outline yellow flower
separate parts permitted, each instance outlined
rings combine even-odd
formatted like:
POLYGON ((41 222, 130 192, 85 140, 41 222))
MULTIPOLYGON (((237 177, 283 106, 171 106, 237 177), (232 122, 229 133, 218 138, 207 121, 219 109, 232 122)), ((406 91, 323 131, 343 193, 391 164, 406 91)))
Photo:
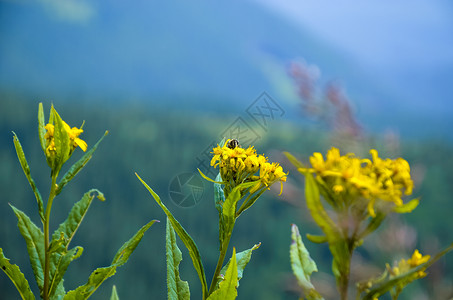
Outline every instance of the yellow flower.
POLYGON ((83 133, 83 129, 78 129, 80 128, 74 127, 70 128, 70 127, 67 123, 63 121, 63 124, 65 129, 69 136, 72 143, 73 149, 75 149, 78 145, 84 152, 87 150, 87 146, 86 142, 77 137, 82 133, 83 133))
MULTIPOLYGON (((399 261, 397 266, 394 266, 391 270, 390 268, 392 277, 400 275, 408 272, 412 269, 417 267, 425 263, 430 260, 430 255, 421 256, 423 255, 416 249, 413 254, 411 258, 406 260, 402 259, 399 261)), ((411 280, 416 280, 414 279, 422 278, 426 276, 426 274, 423 268, 423 270, 418 271, 415 275, 411 280)))
MULTIPOLYGON (((87 146, 86 142, 79 138, 78 139, 79 135, 83 132, 83 129, 79 129, 76 127, 70 128, 70 127, 67 123, 63 121, 63 125, 66 132, 67 132, 70 139, 71 153, 78 145, 84 152, 87 150, 87 146)), ((54 140, 54 125, 50 123, 49 123, 44 127, 47 131, 44 137, 46 138, 47 151, 51 152, 56 150, 54 140)))
POLYGON ((223 146, 219 145, 213 149, 213 157, 211 160, 211 166, 215 167, 219 166, 221 176, 227 190, 231 190, 235 186, 245 182, 255 182, 257 183, 250 188, 249 193, 252 194, 259 190, 264 186, 269 187, 275 182, 280 181, 281 183, 286 181, 287 174, 283 172, 282 167, 277 163, 269 163, 267 158, 262 155, 257 155, 253 145, 245 149, 238 146, 231 148, 229 146, 229 140, 227 140, 223 146), (259 175, 254 174, 259 173, 259 175))
POLYGON ((351 153, 341 156, 339 149, 332 147, 327 153, 325 161, 321 153, 316 152, 310 158, 311 168, 306 171, 315 172, 323 182, 333 191, 333 195, 345 194, 345 197, 338 197, 337 201, 345 201, 347 198, 350 204, 361 199, 365 200, 369 215, 373 217, 376 215, 374 206, 377 200, 381 200, 394 203, 395 206, 403 206, 402 196, 403 192, 407 195, 412 194, 413 182, 410 176, 410 168, 408 162, 402 158, 398 158, 394 160, 379 158, 378 153, 375 149, 370 150, 372 160, 359 158, 351 153))

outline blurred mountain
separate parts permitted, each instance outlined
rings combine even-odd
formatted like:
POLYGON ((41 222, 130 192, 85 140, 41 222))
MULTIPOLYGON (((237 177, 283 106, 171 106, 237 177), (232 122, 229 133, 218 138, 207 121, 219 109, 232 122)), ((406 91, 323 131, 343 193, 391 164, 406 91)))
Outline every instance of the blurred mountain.
MULTIPOLYGON (((0 88, 30 93, 35 98, 57 99, 92 98, 99 97, 107 99, 165 99, 170 105, 187 106, 203 109, 219 109, 242 110, 265 90, 286 107, 289 118, 298 116, 294 113, 297 100, 291 80, 285 72, 290 61, 301 58, 320 67, 324 80, 340 78, 347 88, 349 96, 354 100, 360 117, 371 130, 382 130, 387 127, 398 128, 403 134, 422 131, 426 126, 416 129, 421 124, 419 115, 432 121, 440 119, 418 111, 412 112, 416 117, 408 117, 407 102, 397 98, 407 95, 370 74, 351 56, 318 39, 314 35, 258 4, 248 1, 221 3, 202 1, 197 3, 144 1, 128 2, 103 0, 98 2, 62 0, 0 2, 0 88)), ((449 118, 440 121, 453 125, 449 118)), ((446 128, 442 122, 434 127, 446 128)))

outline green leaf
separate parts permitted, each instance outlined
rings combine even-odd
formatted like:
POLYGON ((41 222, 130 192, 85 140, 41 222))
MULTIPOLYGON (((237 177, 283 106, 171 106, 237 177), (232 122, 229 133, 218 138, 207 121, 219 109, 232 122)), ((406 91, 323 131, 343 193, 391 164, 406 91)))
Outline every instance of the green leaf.
POLYGON ((112 288, 112 293, 110 299, 111 300, 119 300, 119 298, 117 292, 116 287, 114 284, 112 288))
POLYGON ((43 201, 40 193, 33 179, 32 180, 30 169, 24 154, 23 149, 16 134, 13 131, 14 137, 13 135, 13 140, 17 155, 23 170, 28 181, 34 193, 38 206, 38 211, 42 222, 44 222, 44 212, 43 201))
MULTIPOLYGON (((65 273, 70 263, 74 260, 81 256, 83 249, 82 247, 76 247, 66 252, 64 248, 65 253, 52 253, 51 255, 50 280, 51 278, 50 285, 50 290, 49 295, 52 296, 56 293, 59 294, 58 291, 62 282, 65 273)), ((62 286, 60 287, 64 290, 62 286)), ((61 295, 64 296, 64 293, 61 295)))
POLYGON ((310 280, 310 277, 313 272, 318 272, 317 267, 315 262, 313 261, 304 245, 304 244, 300 235, 298 227, 294 224, 292 224, 291 229, 291 236, 292 240, 290 248, 290 257, 291 265, 293 272, 297 279, 299 285, 303 290, 307 299, 323 299, 320 295, 315 289, 310 280))
POLYGON ((71 241, 84 218, 93 200, 97 194, 97 198, 104 199, 104 197, 102 193, 96 189, 93 189, 84 194, 81 200, 74 204, 67 218, 64 222, 60 224, 57 230, 53 233, 52 238, 52 244, 60 238, 62 232, 65 238, 64 245, 66 249, 71 241))
POLYGON ((397 213, 409 213, 411 212, 418 206, 419 202, 419 198, 415 198, 399 207, 397 206, 394 207, 393 211, 397 213))
POLYGON ((237 202, 242 198, 241 191, 242 191, 255 185, 257 183, 255 182, 245 182, 247 183, 242 183, 233 188, 233 189, 228 196, 223 206, 223 214, 227 217, 235 217, 236 215, 237 202))
POLYGON ((179 265, 182 259, 182 254, 176 243, 176 234, 167 216, 166 239, 166 249, 167 271, 167 281, 168 299, 185 299, 190 299, 190 292, 188 282, 180 279, 179 269, 179 265))
POLYGON ((89 162, 97 148, 100 143, 103 139, 108 133, 108 131, 107 130, 104 134, 92 148, 88 151, 74 164, 71 167, 65 174, 58 184, 58 187, 56 191, 56 195, 57 195, 61 192, 65 185, 73 179, 78 173, 78 172, 82 170, 85 165, 89 162))
POLYGON ((348 246, 339 229, 327 213, 322 204, 318 187, 312 174, 305 172, 305 193, 307 206, 314 220, 324 233, 327 239, 329 246, 329 248, 333 256, 333 261, 332 268, 334 276, 338 281, 342 275, 343 276, 349 272, 349 265, 350 259, 348 246))
POLYGON ((291 154, 288 152, 283 152, 283 153, 292 164, 298 169, 305 169, 306 167, 298 160, 291 154))
POLYGON ((198 249, 194 241, 178 221, 174 217, 172 214, 162 202, 160 198, 140 177, 137 173, 135 173, 138 178, 145 187, 150 193, 158 204, 162 209, 169 219, 176 232, 188 250, 193 263, 194 267, 197 272, 200 281, 202 286, 203 299, 205 299, 208 291, 204 268, 202 263, 200 254, 198 249))
POLYGON ((215 181, 210 178, 203 173, 200 169, 197 169, 202 177, 208 181, 215 183, 222 184, 224 183, 221 181, 215 181))
POLYGON ((144 233, 157 221, 153 220, 144 226, 128 241, 119 249, 109 267, 99 268, 92 272, 86 284, 77 288, 77 289, 70 291, 65 295, 64 300, 73 300, 86 299, 91 296, 102 283, 104 281, 108 278, 112 276, 116 273, 116 268, 121 266, 126 263, 132 253, 138 245, 143 237, 144 233))
POLYGON ((319 244, 327 242, 327 237, 322 235, 318 235, 306 234, 307 239, 312 242, 315 243, 319 243, 319 244))
MULTIPOLYGON (((238 284, 237 284, 239 287, 239 281, 243 276, 243 272, 246 266, 249 262, 251 258, 252 252, 260 247, 261 243, 257 243, 259 244, 256 244, 251 248, 238 253, 236 255, 237 270, 238 284)), ((225 275, 229 266, 231 259, 230 259, 226 265, 221 269, 220 274, 224 274, 225 275)))
POLYGON ((45 135, 47 131, 45 128, 45 120, 44 116, 43 107, 42 103, 39 103, 38 114, 38 133, 40 142, 43 152, 45 152, 46 148, 46 142, 45 135))
POLYGON ((376 299, 389 291, 394 287, 399 284, 406 285, 413 281, 413 275, 420 271, 424 271, 438 260, 443 256, 449 252, 453 250, 453 242, 452 244, 440 252, 434 257, 430 259, 430 260, 411 269, 407 272, 391 278, 385 281, 381 281, 376 285, 366 291, 366 293, 362 299, 365 300, 371 300, 376 299))
POLYGON ((370 221, 367 226, 358 236, 358 238, 362 239, 376 230, 381 224, 385 218, 386 216, 387 215, 383 213, 378 211, 377 213, 376 211, 376 216, 371 218, 370 221))
POLYGON ((222 208, 223 204, 225 201, 225 197, 223 189, 221 184, 216 182, 220 182, 221 181, 221 177, 220 172, 215 179, 216 183, 214 183, 214 196, 215 206, 219 213, 222 213, 222 208))
POLYGON ((57 150, 56 153, 56 159, 55 157, 56 165, 52 170, 52 174, 56 173, 58 174, 63 164, 68 160, 70 151, 70 139, 68 133, 65 128, 63 121, 52 105, 51 111, 52 109, 55 121, 54 128, 54 136, 55 146, 57 150))
POLYGON ((207 299, 210 300, 233 300, 237 298, 238 274, 236 256, 236 251, 233 247, 233 252, 227 271, 226 269, 224 280, 220 283, 219 288, 212 293, 207 299))
POLYGON ((10 204, 11 207, 16 215, 18 219, 18 226, 21 234, 25 240, 29 257, 36 281, 40 290, 43 291, 44 277, 44 272, 45 256, 44 235, 40 229, 34 224, 26 214, 21 211, 10 204))
POLYGON ((0 267, 10 279, 16 287, 22 299, 27 300, 34 300, 35 298, 30 288, 29 284, 24 275, 20 270, 18 266, 14 264, 9 263, 9 259, 4 256, 2 247, 0 249, 0 267))

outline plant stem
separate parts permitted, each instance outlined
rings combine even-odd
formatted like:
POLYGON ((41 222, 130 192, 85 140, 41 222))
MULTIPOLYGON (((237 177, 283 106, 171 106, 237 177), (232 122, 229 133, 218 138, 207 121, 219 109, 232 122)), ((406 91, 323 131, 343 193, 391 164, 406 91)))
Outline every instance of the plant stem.
POLYGON ((225 238, 221 244, 220 249, 220 253, 216 267, 211 283, 208 294, 208 296, 213 292, 217 284, 218 279, 226 254, 230 240, 234 226, 234 222, 231 230, 225 238))
POLYGON ((49 232, 50 214, 53 201, 55 197, 56 187, 56 182, 57 174, 53 174, 52 179, 51 188, 48 201, 47 201, 45 217, 44 222, 44 234, 45 256, 44 281, 43 294, 43 300, 49 300, 49 290, 50 262, 49 243, 50 245, 49 236, 49 232))

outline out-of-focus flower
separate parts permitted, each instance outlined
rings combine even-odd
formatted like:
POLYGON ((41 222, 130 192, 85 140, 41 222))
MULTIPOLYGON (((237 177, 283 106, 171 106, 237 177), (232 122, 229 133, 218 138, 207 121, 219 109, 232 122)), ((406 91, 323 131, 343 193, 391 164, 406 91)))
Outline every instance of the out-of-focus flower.
POLYGON ((334 202, 339 206, 357 204, 361 201, 365 200, 369 215, 375 218, 376 214, 375 211, 376 201, 382 200, 393 203, 397 206, 402 206, 403 202, 401 198, 403 194, 403 189, 405 195, 411 195, 413 187, 413 182, 410 175, 410 167, 407 161, 401 158, 393 159, 382 159, 378 156, 378 152, 373 149, 369 151, 373 159, 362 159, 351 153, 341 156, 338 148, 331 148, 327 153, 325 161, 321 153, 315 153, 310 158, 311 168, 303 169, 299 170, 304 172, 308 171, 316 174, 319 181, 323 182, 328 190, 332 191, 334 202))
MULTIPOLYGON (((417 267, 422 264, 427 262, 430 258, 430 255, 424 255, 424 256, 416 249, 413 254, 411 258, 406 260, 404 259, 400 260, 397 265, 392 268, 386 267, 389 269, 391 277, 393 277, 406 273, 412 269, 417 267)), ((425 270, 421 270, 416 273, 415 274, 414 278, 411 278, 411 281, 417 279, 425 277, 427 274, 423 271, 425 270)))

